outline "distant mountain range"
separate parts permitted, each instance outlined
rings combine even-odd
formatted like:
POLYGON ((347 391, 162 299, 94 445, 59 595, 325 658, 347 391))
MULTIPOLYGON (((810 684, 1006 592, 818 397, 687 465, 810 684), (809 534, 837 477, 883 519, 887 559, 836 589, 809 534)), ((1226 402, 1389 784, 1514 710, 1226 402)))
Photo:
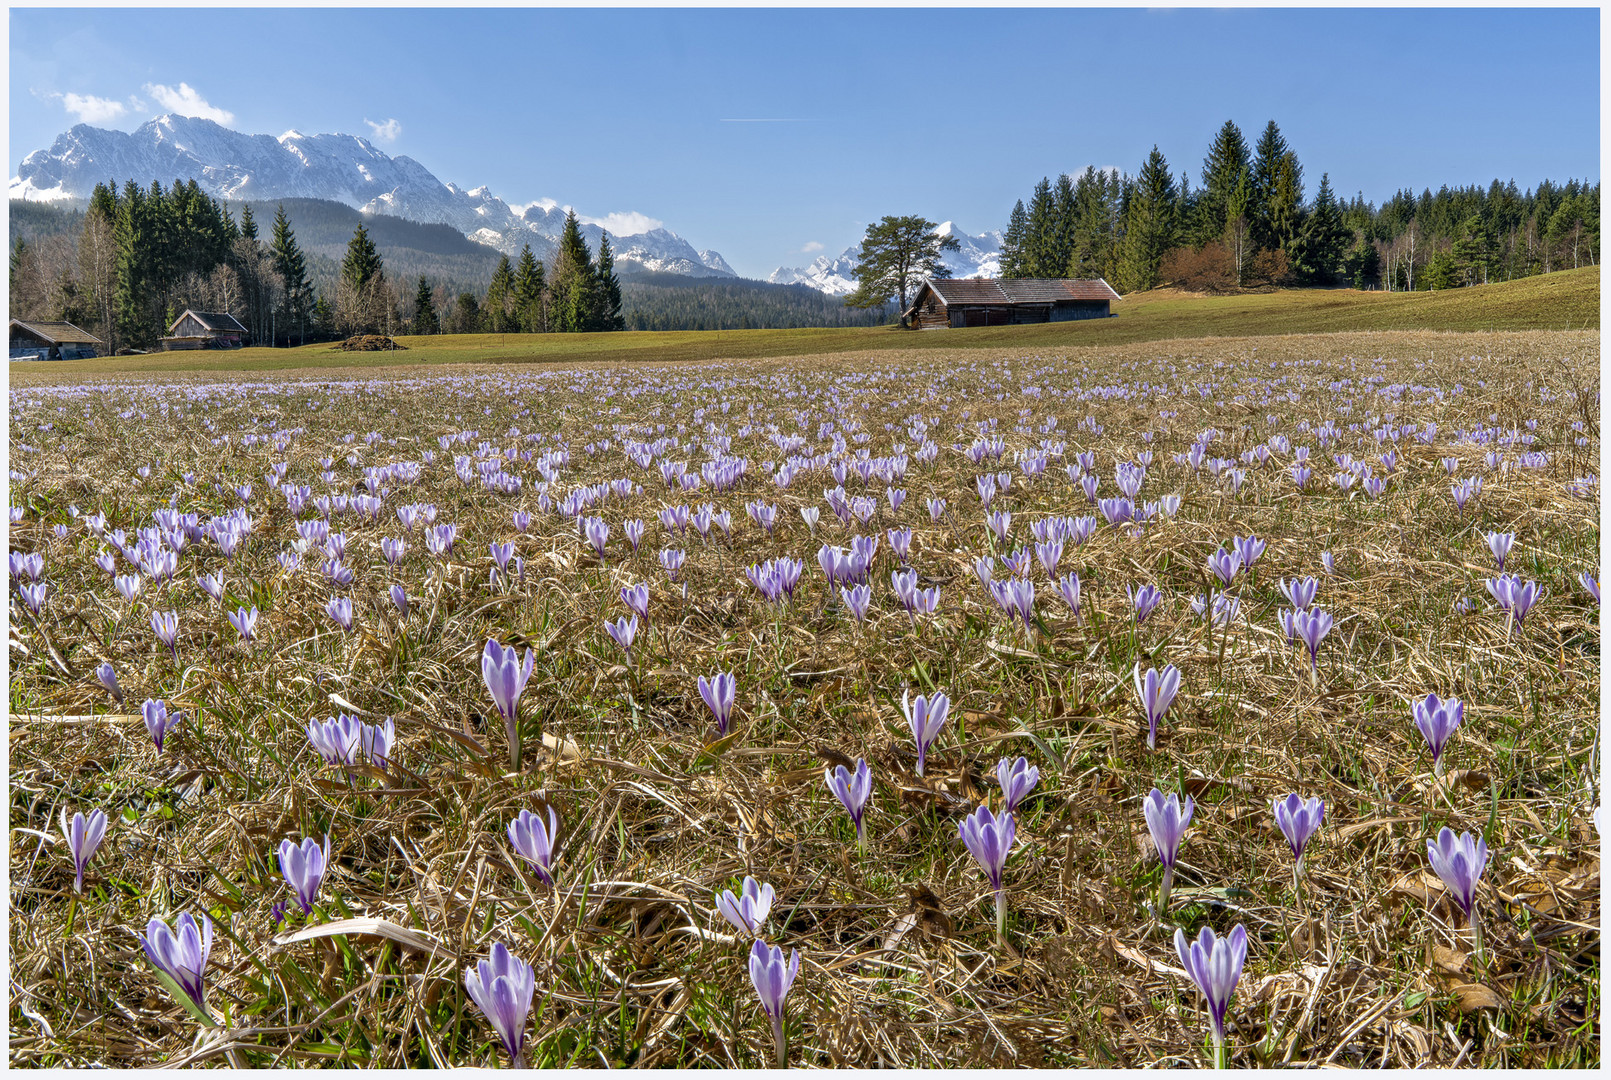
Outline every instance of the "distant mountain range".
MULTIPOLYGON (((427 224, 446 224, 474 241, 515 256, 528 243, 539 258, 552 256, 565 219, 564 208, 548 200, 517 211, 483 186, 467 191, 438 179, 419 162, 405 156, 390 157, 361 137, 339 134, 305 135, 292 129, 279 137, 238 133, 207 119, 165 114, 128 133, 78 124, 57 138, 50 148, 29 153, 10 182, 10 198, 42 202, 86 198, 98 182, 132 179, 141 184, 193 179, 213 197, 253 202, 295 198, 333 200, 367 214, 389 215, 427 224)), ((674 273, 692 277, 737 277, 718 251, 698 250, 673 231, 657 228, 632 234, 610 236, 616 262, 650 272, 674 273)), ((582 231, 595 252, 604 229, 587 223, 582 231)))
MULTIPOLYGON (((854 269, 859 260, 860 244, 847 249, 836 258, 821 256, 806 267, 796 268, 778 267, 766 279, 773 284, 804 284, 833 296, 847 295, 856 289, 854 269)), ((1001 232, 997 231, 971 235, 959 231, 951 221, 941 223, 936 232, 944 236, 953 236, 958 242, 960 249, 944 253, 943 261, 954 277, 997 277, 1000 273, 1001 232)))

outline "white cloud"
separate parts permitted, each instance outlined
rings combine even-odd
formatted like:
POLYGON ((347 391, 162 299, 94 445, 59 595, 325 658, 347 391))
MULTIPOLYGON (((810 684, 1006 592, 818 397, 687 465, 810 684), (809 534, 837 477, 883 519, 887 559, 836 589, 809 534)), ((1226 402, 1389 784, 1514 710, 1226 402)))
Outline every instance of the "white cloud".
POLYGON ((381 123, 376 123, 365 118, 364 123, 371 127, 375 139, 384 142, 395 142, 402 132, 401 123, 392 117, 381 123))
POLYGON ((128 108, 121 102, 89 95, 81 95, 74 93, 50 95, 60 99, 65 109, 77 118, 78 122, 90 124, 103 124, 117 119, 128 113, 128 108))
POLYGON ((663 227, 664 222, 637 212, 616 212, 601 218, 589 217, 578 215, 578 219, 581 223, 598 225, 614 236, 626 236, 639 234, 663 227))
POLYGON ((233 113, 210 104, 193 88, 181 81, 176 89, 162 84, 147 84, 142 88, 166 111, 186 116, 208 119, 225 126, 233 124, 235 117, 233 113))
POLYGON ((824 250, 824 244, 816 241, 812 241, 805 244, 800 251, 803 253, 812 253, 824 250))
POLYGON ((516 215, 522 215, 529 209, 535 207, 544 211, 551 210, 559 206, 558 202, 551 198, 542 198, 526 204, 510 203, 510 208, 516 215))

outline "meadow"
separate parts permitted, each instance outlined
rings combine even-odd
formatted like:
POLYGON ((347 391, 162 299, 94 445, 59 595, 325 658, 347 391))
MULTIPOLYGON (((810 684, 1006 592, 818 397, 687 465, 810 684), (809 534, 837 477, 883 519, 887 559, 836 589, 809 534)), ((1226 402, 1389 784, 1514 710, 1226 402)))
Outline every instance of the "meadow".
POLYGON ((499 364, 496 344, 468 356, 343 357, 330 371, 13 369, 10 402, 10 1063, 15 1066, 770 1066, 1208 1066, 1221 1052, 1231 1066, 1599 1066, 1599 332, 1526 329, 1314 333, 1281 321, 1275 299, 1252 337, 1188 337, 1177 312, 1175 340, 1037 338, 1043 327, 948 343, 943 333, 776 358, 598 354, 593 363, 499 364), (1201 975, 1181 943, 1246 948, 1234 985, 1201 975), (1428 854, 1445 827, 1488 854, 1462 869, 1428 854), (181 921, 210 928, 204 957, 181 921))

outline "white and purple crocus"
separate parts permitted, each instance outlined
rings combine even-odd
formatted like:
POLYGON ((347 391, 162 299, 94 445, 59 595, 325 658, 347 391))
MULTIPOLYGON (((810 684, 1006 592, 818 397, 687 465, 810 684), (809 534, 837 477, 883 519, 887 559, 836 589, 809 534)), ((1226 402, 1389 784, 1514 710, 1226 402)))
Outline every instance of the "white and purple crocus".
POLYGON ((1138 662, 1133 669, 1133 676, 1141 707, 1147 721, 1149 749, 1155 749, 1158 722, 1167 711, 1178 691, 1180 682, 1180 671, 1172 664, 1166 665, 1162 672, 1150 668, 1143 678, 1138 662))
POLYGON ((752 982, 764 1011, 771 1021, 773 1030, 777 1067, 786 1068, 787 1052, 783 1022, 784 1002, 798 974, 799 968, 799 950, 792 950, 786 963, 782 947, 770 946, 758 939, 753 943, 749 958, 749 970, 752 982))
POLYGON ((204 975, 212 943, 213 927, 210 918, 203 912, 200 926, 188 912, 179 915, 172 929, 159 919, 151 918, 145 935, 138 935, 148 959, 183 1005, 209 1026, 216 1026, 205 1004, 204 975))
POLYGON ((1015 839, 1015 823, 1013 813, 1005 811, 998 817, 991 812, 988 806, 981 805, 971 816, 963 819, 958 826, 959 837, 989 879, 995 897, 998 940, 1005 940, 1006 900, 1003 879, 1004 864, 1015 839))
POLYGON ((775 898, 775 889, 769 884, 758 883, 752 876, 746 876, 737 895, 727 889, 714 898, 716 909, 736 930, 753 938, 759 938, 775 898))
POLYGON ((518 721, 519 699, 534 670, 534 658, 531 648, 527 649, 522 662, 513 647, 504 647, 494 639, 487 639, 482 658, 482 673, 485 684, 497 710, 504 721, 510 746, 513 768, 518 771, 521 765, 521 743, 518 721))
POLYGON ((278 851, 279 864, 285 879, 290 887, 303 914, 311 914, 321 884, 329 865, 330 840, 327 834, 322 848, 311 838, 305 838, 299 846, 287 839, 282 841, 278 851))
POLYGON ((1160 892, 1159 915, 1163 915, 1167 910, 1174 869, 1180 845, 1195 810, 1195 804, 1188 794, 1183 805, 1174 793, 1166 797, 1155 787, 1143 801, 1144 816, 1163 868, 1160 892))
POLYGON ((82 895, 84 870, 95 854, 105 836, 108 820, 103 810, 95 809, 87 816, 80 812, 75 812, 71 820, 67 820, 65 807, 62 813, 62 833, 67 843, 75 874, 74 891, 82 895))
POLYGON ((1479 912, 1476 904, 1476 888, 1488 862, 1489 852, 1485 841, 1469 832, 1457 836, 1445 825, 1436 839, 1427 841, 1428 858, 1434 870, 1448 887, 1453 898, 1467 918, 1472 932, 1474 952, 1480 963, 1483 949, 1479 912))
POLYGON ((465 984, 469 995, 487 1018, 509 1057, 511 1068, 524 1068, 523 1051, 526 1024, 535 988, 535 974, 530 965, 512 954, 503 942, 493 944, 489 959, 478 961, 474 967, 465 972, 465 984))
POLYGON ((865 759, 858 759, 854 773, 841 764, 825 772, 825 781, 829 789, 845 808, 852 820, 856 830, 859 851, 865 852, 864 820, 871 793, 871 780, 870 769, 865 759))
POLYGON ((701 698, 710 710, 715 720, 719 736, 726 736, 730 724, 736 700, 736 677, 731 673, 719 673, 708 680, 703 676, 698 677, 698 687, 701 698))
POLYGON ((1189 943, 1184 930, 1177 928, 1174 941, 1183 966, 1207 1001, 1213 1031, 1216 1069, 1225 1067, 1224 1040, 1224 1018, 1246 959, 1247 939, 1245 928, 1239 924, 1224 938, 1217 937, 1211 927, 1205 927, 1195 943, 1189 943))

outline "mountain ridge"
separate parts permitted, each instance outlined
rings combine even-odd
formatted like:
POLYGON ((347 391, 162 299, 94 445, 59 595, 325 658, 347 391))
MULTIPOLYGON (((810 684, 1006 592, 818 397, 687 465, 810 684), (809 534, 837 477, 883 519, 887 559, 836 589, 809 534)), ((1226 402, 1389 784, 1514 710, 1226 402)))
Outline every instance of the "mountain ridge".
MULTIPOLYGON (((9 185, 11 198, 53 201, 88 197, 97 182, 133 178, 138 184, 192 178, 210 195, 228 200, 256 202, 290 198, 322 199, 342 203, 362 213, 393 216, 425 224, 447 224, 471 240, 515 256, 528 243, 540 259, 554 254, 566 211, 551 199, 534 202, 518 212, 484 185, 466 190, 441 180, 408 155, 389 156, 362 137, 342 134, 305 135, 293 128, 280 136, 242 134, 206 119, 165 114, 128 133, 79 123, 57 138, 51 147, 27 154, 9 185)), ((676 273, 691 277, 738 277, 718 251, 697 248, 674 232, 660 226, 640 232, 609 236, 616 261, 651 271, 676 273)), ((585 222, 581 232, 595 252, 605 229, 585 222)))

